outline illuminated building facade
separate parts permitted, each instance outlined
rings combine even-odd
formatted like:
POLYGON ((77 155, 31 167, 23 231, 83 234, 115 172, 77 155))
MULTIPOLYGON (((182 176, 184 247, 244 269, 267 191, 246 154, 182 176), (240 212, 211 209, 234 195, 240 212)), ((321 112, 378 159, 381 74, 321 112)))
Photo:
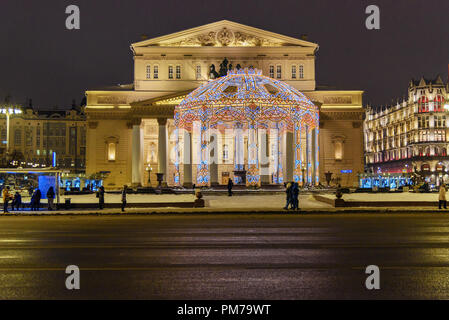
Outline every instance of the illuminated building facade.
POLYGON ((53 154, 55 154, 56 165, 60 168, 76 172, 85 170, 86 136, 86 118, 82 111, 75 108, 65 111, 54 110, 50 111, 41 110, 37 111, 30 107, 24 109, 18 114, 11 115, 10 119, 9 152, 11 159, 7 159, 7 133, 6 116, 0 113, 0 138, 2 142, 0 145, 0 156, 3 161, 2 166, 8 165, 5 161, 14 161, 14 166, 27 167, 35 167, 35 168, 52 166, 53 162, 53 154))
MULTIPOLYGON (((90 90, 86 91, 87 140, 86 173, 91 174, 103 171, 111 172, 104 183, 105 189, 119 189, 125 184, 134 186, 156 184, 156 173, 163 173, 163 183, 171 186, 195 184, 225 184, 230 179, 249 185, 259 185, 263 183, 279 183, 307 176, 304 181, 313 184, 325 181, 324 173, 330 171, 334 178, 340 177, 341 185, 357 185, 357 173, 363 172, 363 123, 362 90, 328 90, 317 87, 315 76, 315 60, 319 47, 315 43, 278 34, 229 21, 225 20, 131 44, 134 61, 134 83, 90 90), (313 153, 311 145, 309 149, 315 161, 303 161, 302 154, 295 155, 294 136, 299 130, 288 117, 282 118, 288 128, 285 132, 286 143, 280 144, 291 146, 278 161, 278 142, 274 133, 269 134, 269 147, 264 152, 272 160, 267 164, 258 163, 259 175, 254 169, 261 151, 259 142, 253 143, 263 135, 252 136, 247 134, 248 130, 264 130, 258 123, 257 128, 248 127, 247 121, 239 124, 244 133, 237 144, 234 135, 226 135, 218 140, 214 155, 207 154, 205 144, 210 143, 210 131, 201 137, 201 124, 201 117, 186 122, 192 126, 192 178, 184 178, 183 149, 184 128, 178 121, 176 110, 181 111, 183 106, 194 105, 188 99, 196 94, 194 90, 222 78, 239 69, 258 73, 251 76, 272 81, 266 84, 277 90, 281 87, 302 97, 304 106, 309 104, 319 114, 312 113, 309 128, 313 125, 318 153, 313 153), (213 166, 197 174, 201 161, 207 157, 217 158, 220 165, 216 172, 213 166), (286 161, 285 157, 292 164, 283 169, 281 177, 279 167, 286 161), (263 165, 270 167, 269 174, 260 174, 263 165), (203 144, 203 148, 196 148, 194 144, 203 144), (195 150, 202 150, 204 158, 195 150), (251 152, 248 161, 248 145, 251 152), (248 175, 244 172, 254 172, 248 175)), ((222 125, 215 121, 208 122, 223 132, 226 126, 238 126, 238 112, 234 121, 228 114, 222 125)), ((270 95, 264 85, 254 98, 261 98, 260 94, 270 95)), ((234 100, 229 102, 238 111, 243 105, 234 100)), ((210 111, 221 102, 218 96, 210 111)), ((282 99, 277 99, 272 106, 277 106, 282 99)), ((233 77, 246 77, 235 73, 233 77)), ((276 112, 286 111, 281 107, 276 112)), ((266 106, 258 102, 256 106, 266 106)))
POLYGON ((418 81, 411 80, 408 90, 408 99, 395 105, 384 108, 367 107, 364 124, 365 146, 365 159, 367 168, 370 172, 395 173, 405 172, 410 173, 415 172, 426 178, 428 182, 438 185, 441 178, 447 183, 449 179, 447 172, 449 167, 447 129, 449 119, 447 102, 448 98, 448 87, 439 76, 436 80, 427 80, 423 78, 418 81))

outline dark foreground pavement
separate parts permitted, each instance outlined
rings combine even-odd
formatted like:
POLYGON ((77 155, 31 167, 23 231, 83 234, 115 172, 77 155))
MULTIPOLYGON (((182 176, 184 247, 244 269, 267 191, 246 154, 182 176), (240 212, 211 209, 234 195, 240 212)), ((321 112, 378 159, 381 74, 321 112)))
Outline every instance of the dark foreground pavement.
POLYGON ((73 299, 88 298, 161 299, 348 299, 369 298, 422 299, 449 298, 449 215, 353 215, 310 215, 306 216, 290 215, 176 215, 162 216, 4 217, 0 218, 0 299, 73 299), (365 287, 365 267, 372 264, 379 265, 381 272, 381 290, 369 292, 365 287), (81 290, 70 291, 65 288, 65 266, 75 264, 81 269, 81 290))

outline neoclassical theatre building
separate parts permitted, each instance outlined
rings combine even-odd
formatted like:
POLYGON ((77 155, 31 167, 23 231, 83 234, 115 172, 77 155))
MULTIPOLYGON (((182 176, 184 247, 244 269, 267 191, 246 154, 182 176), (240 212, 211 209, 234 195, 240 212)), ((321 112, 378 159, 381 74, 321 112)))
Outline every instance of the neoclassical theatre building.
POLYGON ((156 173, 163 173, 163 183, 172 186, 210 185, 225 184, 232 178, 236 183, 251 186, 297 181, 301 184, 315 185, 326 181, 324 174, 330 172, 343 185, 354 186, 357 182, 357 174, 363 172, 363 122, 362 91, 321 90, 315 83, 315 59, 319 48, 317 44, 224 20, 172 34, 142 41, 131 45, 134 62, 134 83, 86 91, 87 140, 86 173, 110 172, 104 183, 105 189, 118 189, 124 185, 141 186, 156 185, 156 173))

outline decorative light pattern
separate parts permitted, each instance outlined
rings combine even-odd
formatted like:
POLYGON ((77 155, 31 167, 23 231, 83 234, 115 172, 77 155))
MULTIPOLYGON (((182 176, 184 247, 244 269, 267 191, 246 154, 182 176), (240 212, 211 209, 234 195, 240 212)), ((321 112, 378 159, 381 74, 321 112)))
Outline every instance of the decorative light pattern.
MULTIPOLYGON (((262 75, 260 70, 244 68, 239 70, 229 71, 228 75, 211 81, 201 86, 188 95, 180 104, 175 107, 175 124, 178 129, 188 129, 195 120, 201 123, 200 128, 201 146, 199 163, 197 169, 197 184, 201 186, 209 184, 208 145, 208 133, 210 128, 216 128, 218 124, 229 122, 236 124, 236 130, 248 130, 248 165, 246 179, 247 185, 254 186, 260 184, 257 133, 260 128, 266 129, 271 128, 277 130, 277 154, 278 158, 276 172, 274 180, 278 183, 284 182, 282 161, 279 160, 282 154, 281 147, 282 135, 286 132, 297 132, 298 128, 302 128, 306 126, 311 130, 318 127, 319 118, 318 109, 306 96, 286 83, 262 75)), ((240 150, 236 147, 235 156, 235 170, 244 169, 240 162, 240 150)), ((240 133, 235 135, 235 146, 243 147, 243 138, 240 133)), ((300 159, 301 150, 300 143, 295 144, 295 159, 300 159)), ((302 164, 295 161, 294 174, 295 181, 299 179, 297 173, 302 164)), ((311 150, 307 157, 307 165, 311 168, 311 150)), ((179 159, 176 159, 175 167, 179 178, 179 159)))

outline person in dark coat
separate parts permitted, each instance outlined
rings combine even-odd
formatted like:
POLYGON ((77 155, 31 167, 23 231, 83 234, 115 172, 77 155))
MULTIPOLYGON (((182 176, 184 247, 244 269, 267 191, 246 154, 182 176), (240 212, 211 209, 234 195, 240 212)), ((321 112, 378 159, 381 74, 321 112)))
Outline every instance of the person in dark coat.
POLYGON ((99 208, 101 211, 104 207, 104 199, 105 191, 103 186, 102 185, 99 189, 98 193, 99 203, 99 208))
POLYGON ((12 203, 12 210, 13 212, 15 207, 17 212, 22 204, 22 198, 19 192, 16 192, 14 195, 14 197, 12 203))
POLYGON ((285 191, 286 193, 286 204, 284 208, 286 210, 290 209, 289 208, 289 205, 292 203, 291 198, 291 194, 292 182, 291 184, 290 182, 285 185, 286 189, 285 191))
POLYGON ((232 196, 233 192, 232 194, 232 189, 234 184, 231 178, 229 178, 227 186, 228 192, 228 196, 232 196))
POLYGON ((46 196, 47 196, 48 204, 48 210, 53 210, 53 205, 55 196, 55 192, 53 187, 51 186, 48 190, 46 196))
POLYGON ((123 212, 125 211, 126 203, 127 186, 128 185, 124 185, 124 187, 122 191, 122 204, 121 211, 123 212))
POLYGON ((31 204, 30 202, 31 210, 34 211, 39 211, 40 205, 40 201, 42 196, 41 192, 39 188, 36 188, 31 198, 31 204))
POLYGON ((291 203, 292 201, 291 207, 294 211, 295 210, 299 209, 299 198, 298 200, 299 194, 299 186, 297 182, 294 182, 291 188, 291 203))

